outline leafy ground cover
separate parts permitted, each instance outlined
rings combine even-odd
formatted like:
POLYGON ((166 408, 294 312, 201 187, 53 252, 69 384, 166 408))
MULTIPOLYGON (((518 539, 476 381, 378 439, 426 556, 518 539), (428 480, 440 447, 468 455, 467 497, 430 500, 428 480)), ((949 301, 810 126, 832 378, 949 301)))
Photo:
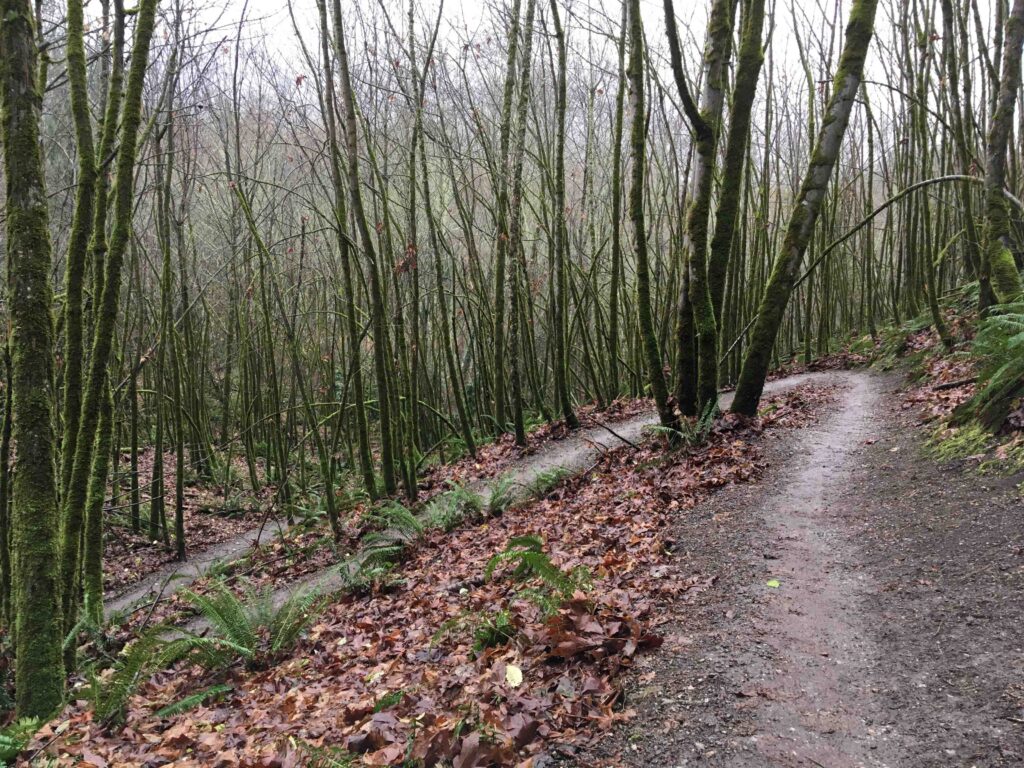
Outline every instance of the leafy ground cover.
MULTIPOLYGON (((108 519, 120 524, 106 526, 104 546, 104 589, 109 594, 120 592, 175 560, 174 544, 151 539, 148 534, 148 501, 154 461, 152 448, 139 453, 139 469, 141 530, 135 534, 130 525, 131 506, 128 473, 123 476, 106 510, 108 519)), ((275 490, 272 486, 265 486, 255 493, 238 483, 226 488, 220 479, 206 483, 189 482, 184 493, 184 519, 186 542, 195 543, 195 551, 201 551, 232 539, 257 526, 269 514, 275 490)), ((173 492, 176 475, 175 458, 171 452, 163 456, 165 486, 171 495, 165 500, 168 515, 173 515, 173 492)), ((245 468, 238 458, 231 474, 235 478, 240 477, 245 468)), ((128 457, 122 456, 120 466, 128 468, 128 457)))
POLYGON ((238 664, 216 673, 182 664, 148 678, 130 702, 123 727, 107 728, 81 700, 41 731, 34 744, 62 764, 136 766, 434 765, 447 760, 458 768, 492 765, 541 766, 559 746, 588 741, 631 713, 619 708, 619 677, 638 653, 659 646, 658 626, 667 619, 661 607, 709 586, 718 574, 703 571, 682 579, 665 578, 666 565, 682 545, 666 535, 670 521, 722 486, 752 479, 764 468, 758 441, 763 430, 805 426, 834 394, 829 387, 807 386, 771 397, 757 421, 727 416, 713 424, 705 442, 666 453, 661 436, 652 435, 640 448, 609 451, 587 473, 557 485, 538 500, 448 533, 433 529, 409 550, 391 579, 339 598, 322 613, 288 659, 269 669, 254 671, 238 664), (213 685, 217 693, 174 715, 163 709, 213 685), (533 555, 516 554, 516 542, 532 541, 533 555))
MULTIPOLYGON (((226 492, 221 478, 205 484, 192 484, 186 488, 184 516, 187 541, 199 543, 189 552, 197 553, 239 536, 272 518, 276 486, 266 482, 256 494, 237 478, 245 476, 245 467, 238 458, 232 474, 233 482, 226 492)), ((476 457, 466 455, 447 463, 438 462, 422 475, 419 490, 421 499, 427 499, 457 484, 498 476, 509 465, 573 434, 561 421, 541 424, 528 433, 526 446, 517 446, 510 434, 479 446, 476 457)), ((133 533, 128 525, 129 495, 125 484, 108 511, 126 524, 109 528, 105 545, 105 588, 109 595, 120 592, 176 560, 173 546, 149 539, 145 518, 140 533, 133 533)), ((320 570, 346 548, 344 540, 334 545, 324 533, 325 526, 313 525, 297 528, 290 535, 249 554, 229 569, 229 573, 245 573, 268 583, 288 573, 292 579, 320 570)), ((584 428, 623 421, 652 409, 650 399, 619 399, 601 407, 593 403, 579 408, 578 416, 584 428)), ((153 468, 152 450, 140 452, 139 469, 143 518, 147 513, 148 490, 153 468)), ((316 496, 297 501, 297 512, 304 513, 313 524, 317 522, 316 496)), ((164 455, 164 471, 167 487, 173 490, 175 477, 174 454, 164 455)), ((357 494, 346 504, 355 520, 366 508, 363 497, 357 494)), ((127 465, 127 457, 122 457, 122 465, 127 465)))

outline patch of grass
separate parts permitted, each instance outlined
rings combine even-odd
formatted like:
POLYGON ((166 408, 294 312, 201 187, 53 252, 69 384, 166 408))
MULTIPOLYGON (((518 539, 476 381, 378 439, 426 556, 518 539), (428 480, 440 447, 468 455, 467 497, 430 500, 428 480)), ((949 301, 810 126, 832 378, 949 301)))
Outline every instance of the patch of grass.
POLYGON ((997 447, 990 458, 982 462, 978 470, 984 474, 1010 476, 1024 471, 1024 438, 1016 438, 997 447))
POLYGON ((402 689, 389 692, 380 697, 374 705, 374 712, 377 713, 391 708, 399 704, 404 699, 406 692, 402 689))
POLYGON ((360 756, 351 753, 344 749, 335 747, 318 747, 299 740, 295 745, 302 756, 304 768, 350 768, 362 764, 360 756))

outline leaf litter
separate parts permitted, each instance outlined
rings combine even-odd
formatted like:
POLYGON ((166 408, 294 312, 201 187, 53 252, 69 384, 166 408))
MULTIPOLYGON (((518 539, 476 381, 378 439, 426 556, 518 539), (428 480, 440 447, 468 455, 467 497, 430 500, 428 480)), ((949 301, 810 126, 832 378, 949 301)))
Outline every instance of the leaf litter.
POLYGON ((669 539, 671 517, 685 513, 716 488, 754 478, 765 468, 757 443, 764 429, 804 427, 834 394, 832 387, 810 385, 769 397, 761 419, 722 416, 702 445, 667 451, 663 437, 648 437, 639 450, 623 448, 605 453, 588 472, 562 483, 535 502, 513 508, 501 516, 447 533, 432 531, 411 550, 399 570, 401 580, 364 597, 343 596, 326 609, 286 662, 256 673, 237 665, 217 674, 182 665, 153 675, 131 700, 124 727, 111 731, 94 721, 84 702, 76 702, 39 733, 36 743, 65 765, 87 765, 268 768, 307 765, 310 749, 339 748, 356 764, 543 767, 554 751, 593 741, 633 713, 621 707, 619 680, 638 654, 663 644, 657 628, 668 620, 664 607, 690 602, 716 582, 717 573, 679 574, 672 561, 683 544, 669 539), (505 569, 485 580, 486 564, 514 538, 529 535, 541 536, 552 562, 564 571, 587 568, 594 589, 577 591, 546 612, 505 569), (502 614, 512 628, 506 642, 479 648, 470 629, 502 614), (213 684, 227 692, 184 713, 161 719, 155 712, 213 684), (442 633, 452 623, 463 628, 442 633))

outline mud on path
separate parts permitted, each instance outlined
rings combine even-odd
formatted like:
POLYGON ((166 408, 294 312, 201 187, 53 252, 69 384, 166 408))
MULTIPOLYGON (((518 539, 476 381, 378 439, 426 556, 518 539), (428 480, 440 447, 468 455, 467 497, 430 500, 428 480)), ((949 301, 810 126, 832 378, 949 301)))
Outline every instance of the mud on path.
POLYGON ((996 479, 937 465, 920 453, 923 432, 901 405, 897 378, 865 373, 835 374, 844 385, 834 407, 813 427, 780 436, 767 450, 771 468, 761 483, 730 488, 679 520, 680 572, 718 573, 718 582, 694 605, 666 606, 673 616, 663 652, 641 658, 627 688, 625 707, 636 712, 631 721, 574 759, 578 766, 821 766, 828 768, 1021 765, 1024 761, 1024 508, 1014 485, 1023 478, 996 479))

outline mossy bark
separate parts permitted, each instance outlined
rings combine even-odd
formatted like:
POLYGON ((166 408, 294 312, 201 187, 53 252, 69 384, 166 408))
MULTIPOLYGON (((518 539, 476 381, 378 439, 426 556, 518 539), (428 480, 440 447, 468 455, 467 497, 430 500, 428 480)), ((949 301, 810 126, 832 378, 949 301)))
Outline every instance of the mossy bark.
POLYGON ((519 77, 521 85, 517 102, 510 149, 512 161, 511 182, 509 188, 509 254, 512 262, 508 274, 508 285, 510 298, 509 343, 508 352, 513 414, 514 438, 517 445, 526 445, 526 432, 523 411, 522 363, 524 355, 523 310, 524 302, 519 282, 528 280, 523 240, 523 218, 522 214, 523 176, 527 119, 527 111, 531 95, 530 76, 536 7, 536 0, 528 0, 523 28, 523 47, 519 77))
POLYGON ((678 428, 678 419, 669 398, 652 315, 647 235, 645 217, 644 190, 646 166, 646 126, 643 30, 639 0, 629 0, 630 51, 627 77, 630 88, 630 106, 632 113, 630 141, 632 167, 629 206, 635 247, 638 321, 643 353, 649 380, 661 424, 672 429, 678 428))
POLYGON ((511 135, 513 100, 516 82, 516 60, 518 48, 521 0, 513 0, 506 60, 506 73, 503 91, 499 156, 498 161, 502 164, 494 180, 497 190, 495 218, 494 324, 493 347, 493 368, 494 414, 496 428, 500 433, 506 431, 506 387, 505 356, 506 351, 505 328, 505 301, 508 246, 508 183, 510 157, 509 148, 511 135))
POLYGON ((0 623, 9 628, 12 622, 11 597, 12 592, 11 573, 12 544, 10 506, 10 463, 13 414, 12 407, 11 361, 9 343, 5 343, 3 353, 4 362, 3 375, 4 385, 3 389, 4 405, 2 427, 0 427, 0 623))
MULTIPOLYGON (((94 275, 102 284, 95 316, 88 377, 85 382, 76 448, 68 491, 64 501, 64 520, 80 517, 86 507, 101 414, 108 382, 108 370, 119 306, 122 267, 131 232, 134 197, 134 174, 139 130, 141 121, 143 88, 155 22, 157 0, 141 0, 137 10, 135 36, 120 122, 119 146, 115 166, 112 233, 103 269, 94 275)), ((73 625, 78 603, 74 585, 78 578, 79 558, 73 555, 70 562, 63 562, 65 587, 71 586, 64 600, 66 611, 64 618, 68 628, 73 625)), ((65 526, 65 554, 78 552, 69 541, 71 534, 65 526)), ((95 229, 97 239, 101 225, 95 229)))
POLYGON ((348 347, 353 394, 359 468, 365 490, 373 499, 378 494, 370 447, 361 359, 361 340, 357 320, 356 302, 353 275, 353 250, 349 239, 345 232, 346 212, 346 193, 342 169, 336 116, 337 110, 334 68, 331 58, 326 0, 317 0, 321 28, 321 53, 324 69, 325 86, 324 107, 334 197, 333 204, 334 224, 342 270, 342 278, 345 307, 345 330, 348 347))
POLYGON ((742 29, 735 80, 733 88, 728 135, 721 173, 722 180, 715 217, 715 227, 711 242, 708 266, 708 283, 717 326, 721 324, 726 280, 744 185, 743 180, 753 105, 763 60, 762 35, 765 4, 764 0, 747 0, 743 4, 742 29))
POLYGON ((1 0, 0 7, 0 89, 2 97, 2 127, 5 170, 7 255, 10 265, 8 295, 11 328, 13 440, 17 446, 11 526, 12 582, 16 668, 16 707, 18 716, 47 718, 58 709, 63 699, 64 674, 61 653, 63 635, 57 541, 59 526, 53 426, 54 402, 53 379, 54 337, 52 321, 51 250, 40 138, 41 92, 36 81, 39 60, 32 9, 26 0, 1 0))
POLYGON ((1000 82, 987 142, 987 161, 985 179, 985 211, 984 246, 979 273, 982 299, 988 294, 987 287, 998 303, 1017 300, 1024 292, 1021 277, 1013 258, 1013 244, 1006 200, 1002 192, 1006 182, 1006 156, 1021 79, 1021 61, 1024 44, 1024 0, 1015 0, 1007 20, 1000 82))
POLYGON ((84 42, 84 16, 82 0, 69 0, 67 6, 67 73, 78 163, 78 174, 75 203, 66 259, 64 317, 65 347, 64 351, 63 426, 61 485, 62 494, 67 494, 78 435, 78 420, 80 415, 83 360, 83 312, 82 301, 88 251, 93 223, 93 207, 97 174, 87 86, 87 78, 84 42))
POLYGON ((622 205, 622 143, 624 128, 624 111, 626 87, 625 58, 628 18, 627 6, 623 3, 621 23, 622 27, 618 42, 618 77, 613 129, 611 196, 611 271, 609 287, 607 356, 609 384, 608 399, 613 400, 621 393, 622 385, 620 369, 620 300, 623 266, 621 231, 622 205))
POLYGON ((338 61, 345 141, 347 152, 347 175, 351 212, 355 221, 366 260, 367 281, 371 307, 371 323, 374 339, 374 365, 377 383, 378 408, 381 436, 381 471, 385 491, 389 496, 396 491, 394 437, 390 396, 390 379, 386 355, 387 342, 384 303, 376 248, 363 205, 360 183, 357 109, 350 71, 340 1, 334 0, 334 43, 338 61))
POLYGON ((878 0, 856 0, 851 7, 843 47, 832 91, 809 163, 775 263, 761 302, 749 347, 742 366, 732 407, 733 412, 752 415, 756 412, 770 365, 773 348, 805 253, 813 233, 839 153, 854 101, 861 84, 865 60, 873 33, 878 0))
MULTIPOLYGON (((678 324, 682 325, 690 321, 686 313, 692 313, 697 362, 697 412, 717 407, 718 385, 718 332, 708 273, 710 218, 715 169, 731 52, 733 23, 736 0, 715 0, 710 12, 704 58, 703 85, 699 107, 695 108, 684 78, 673 0, 664 0, 666 30, 669 42, 673 74, 686 115, 693 131, 697 156, 692 199, 687 215, 686 228, 689 245, 687 297, 680 300, 678 324)), ((676 332, 681 345, 677 352, 677 362, 685 361, 684 334, 676 332)), ((680 369, 677 375, 684 378, 689 373, 680 369)))
POLYGON ((103 399, 94 455, 94 464, 89 484, 84 535, 83 574, 83 595, 88 618, 95 626, 102 626, 104 613, 103 604, 103 515, 113 439, 113 400, 109 388, 103 399))
POLYGON ((579 423, 572 406, 568 383, 569 371, 568 332, 568 285, 567 262, 569 242, 566 221, 565 186, 565 129, 567 86, 567 45, 557 6, 558 0, 551 0, 550 9, 555 32, 558 61, 558 70, 556 86, 555 121, 556 138, 553 177, 554 250, 555 254, 554 373, 556 400, 567 425, 571 428, 579 427, 579 423))

